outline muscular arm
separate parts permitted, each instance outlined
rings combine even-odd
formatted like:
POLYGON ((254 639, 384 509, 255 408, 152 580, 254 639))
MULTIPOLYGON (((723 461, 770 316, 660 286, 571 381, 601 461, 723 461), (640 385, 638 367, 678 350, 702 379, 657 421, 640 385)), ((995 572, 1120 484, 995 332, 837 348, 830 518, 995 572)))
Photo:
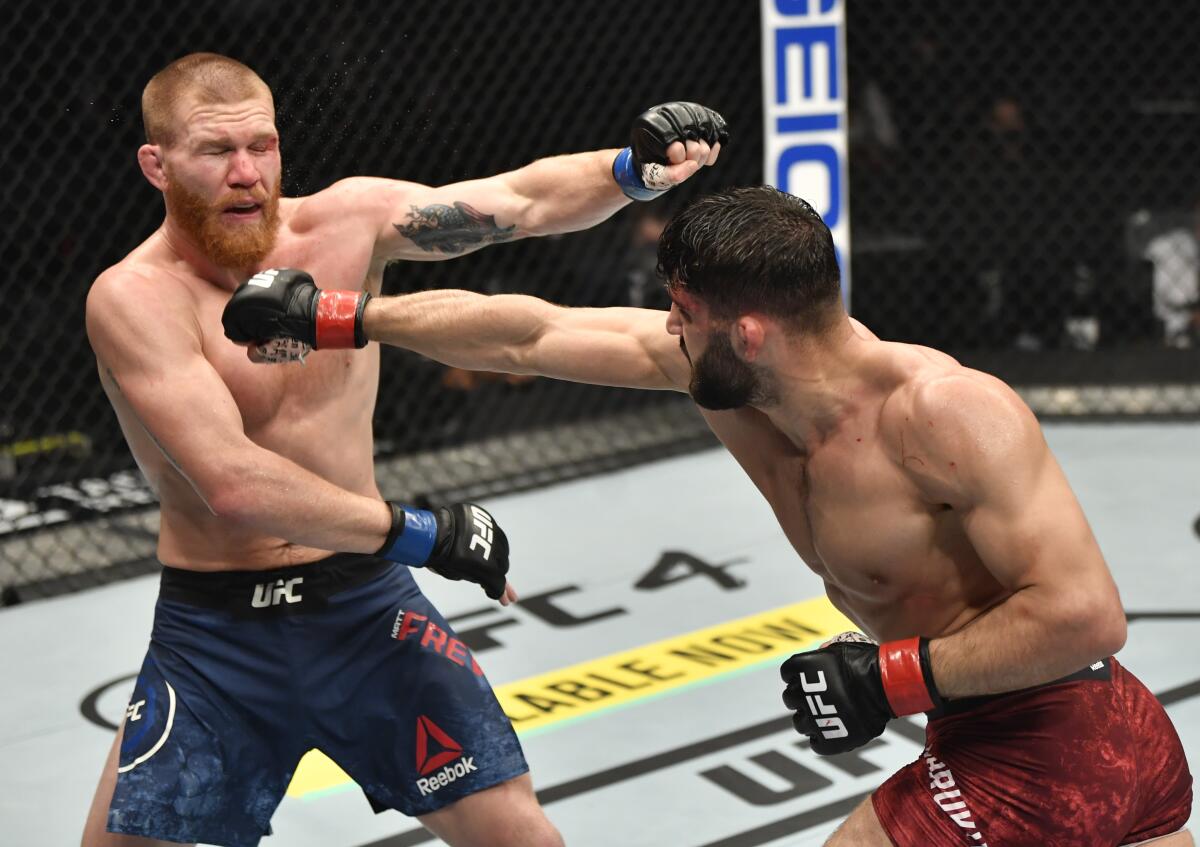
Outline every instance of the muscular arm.
POLYGON ((88 334, 110 391, 116 391, 140 424, 213 514, 262 534, 322 550, 370 553, 380 548, 391 524, 390 508, 378 500, 348 492, 249 440, 244 431, 241 416, 227 387, 202 353, 192 305, 168 280, 152 280, 129 273, 107 275, 98 280, 89 294, 86 314, 88 334))
POLYGON ((675 338, 666 332, 664 311, 629 308, 564 308, 524 294, 485 296, 461 290, 438 290, 391 298, 376 298, 367 304, 362 322, 368 339, 411 349, 436 360, 461 368, 541 375, 580 382, 627 387, 686 390, 691 369, 675 338))
MULTIPOLYGON (((630 202, 615 181, 611 170, 618 150, 613 149, 544 158, 519 169, 487 178, 434 187, 403 181, 363 177, 345 179, 321 193, 323 207, 332 213, 364 219, 376 234, 374 255, 377 260, 445 260, 494 244, 517 239, 585 229, 602 221, 630 202)), ((673 183, 683 182, 703 166, 715 163, 720 147, 688 141, 687 146, 676 141, 667 150, 666 178, 673 183)))
POLYGON ((1067 481, 1045 442, 1036 419, 1009 387, 983 375, 946 377, 915 388, 906 432, 904 466, 927 495, 960 511, 967 535, 986 568, 1012 594, 954 634, 931 640, 930 657, 937 688, 944 697, 953 698, 1016 690, 1065 676, 1119 650, 1125 640, 1125 618, 1116 588, 1085 517, 1067 481))

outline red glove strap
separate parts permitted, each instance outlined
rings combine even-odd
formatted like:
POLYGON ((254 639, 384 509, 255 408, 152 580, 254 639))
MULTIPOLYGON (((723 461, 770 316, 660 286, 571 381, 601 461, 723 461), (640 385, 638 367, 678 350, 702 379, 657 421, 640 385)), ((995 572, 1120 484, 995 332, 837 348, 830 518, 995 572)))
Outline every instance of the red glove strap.
POLYGON ((363 293, 352 291, 339 291, 332 290, 321 292, 318 298, 316 321, 316 349, 343 349, 356 347, 356 318, 358 302, 363 293))
POLYGON ((881 679, 886 697, 895 716, 900 717, 930 710, 935 706, 925 683, 920 661, 919 638, 915 637, 910 639, 884 643, 879 646, 879 663, 881 679))

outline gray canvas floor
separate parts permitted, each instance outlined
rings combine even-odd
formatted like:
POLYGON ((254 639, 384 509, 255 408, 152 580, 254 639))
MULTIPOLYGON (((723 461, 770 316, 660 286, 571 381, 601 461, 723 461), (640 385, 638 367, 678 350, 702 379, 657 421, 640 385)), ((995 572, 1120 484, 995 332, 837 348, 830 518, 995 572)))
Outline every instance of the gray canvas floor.
MULTIPOLYGON (((764 502, 724 451, 713 451, 489 502, 514 541, 514 582, 527 602, 511 609, 487 608, 473 588, 420 574, 423 587, 461 631, 485 629, 493 644, 475 650, 496 687, 816 597, 822 586, 789 549, 764 502), (677 580, 645 579, 668 550, 723 567, 721 579, 703 575, 677 580)), ((570 720, 560 720, 521 736, 547 810, 573 847, 621 845, 736 846, 819 845, 857 798, 920 752, 919 725, 901 723, 851 762, 824 761, 799 746, 781 711, 776 660, 770 659, 570 720)), ((84 715, 80 704, 92 695, 98 722, 119 720, 147 642, 156 582, 144 578, 0 612, 0 847, 74 846, 112 733, 84 715)), ((1169 709, 1195 765, 1200 762, 1200 579, 1200 425, 1047 425, 1047 436, 1081 498, 1121 589, 1132 622, 1122 660, 1157 693, 1168 693, 1169 709)), ((266 847, 397 847, 435 842, 394 811, 375 816, 351 783, 338 783, 283 800, 266 847)))

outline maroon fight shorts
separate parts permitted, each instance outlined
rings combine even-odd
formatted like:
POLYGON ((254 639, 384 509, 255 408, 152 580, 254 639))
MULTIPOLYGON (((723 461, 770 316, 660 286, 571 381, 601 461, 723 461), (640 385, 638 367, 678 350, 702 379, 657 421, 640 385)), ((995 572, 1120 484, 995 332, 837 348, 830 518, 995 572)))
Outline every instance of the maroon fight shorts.
POLYGON ((930 717, 923 756, 894 775, 873 794, 873 810, 896 847, 938 847, 956 845, 1003 847, 1112 847, 1133 844, 1182 829, 1191 814, 1192 782, 1181 742, 1164 709, 1146 687, 1112 658, 1061 681, 1023 692, 951 702, 941 715, 930 717))

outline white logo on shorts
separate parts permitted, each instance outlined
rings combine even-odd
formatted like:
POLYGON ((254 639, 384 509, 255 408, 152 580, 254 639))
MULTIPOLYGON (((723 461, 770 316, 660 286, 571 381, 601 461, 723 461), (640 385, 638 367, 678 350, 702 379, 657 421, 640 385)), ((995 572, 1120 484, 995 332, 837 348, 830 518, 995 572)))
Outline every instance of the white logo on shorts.
POLYGON ((294 588, 303 582, 303 576, 287 580, 279 579, 273 582, 258 584, 255 588, 252 604, 253 608, 262 608, 278 605, 282 602, 293 604, 301 601, 302 597, 298 592, 294 593, 294 588))
POLYGON ((981 847, 988 847, 983 834, 979 831, 966 801, 957 787, 953 776, 948 766, 926 751, 923 755, 927 761, 930 780, 929 787, 931 791, 937 791, 933 797, 934 802, 961 828, 971 831, 968 837, 971 842, 981 847))
POLYGON ((130 721, 137 721, 141 719, 140 709, 145 705, 146 701, 147 700, 143 699, 129 704, 126 710, 126 718, 130 721))
MULTIPOLYGON (((176 709, 176 696, 173 688, 164 681, 165 688, 168 695, 168 711, 164 728, 160 736, 151 748, 127 764, 118 767, 118 773, 125 773, 155 755, 167 740, 171 732, 176 709)), ((130 709, 136 709, 146 702, 142 700, 135 704, 131 704, 130 709)))
POLYGON ((453 782, 469 773, 476 772, 478 769, 474 762, 473 756, 466 756, 454 763, 445 766, 428 778, 423 777, 416 780, 416 785, 419 789, 422 796, 426 796, 453 782))

